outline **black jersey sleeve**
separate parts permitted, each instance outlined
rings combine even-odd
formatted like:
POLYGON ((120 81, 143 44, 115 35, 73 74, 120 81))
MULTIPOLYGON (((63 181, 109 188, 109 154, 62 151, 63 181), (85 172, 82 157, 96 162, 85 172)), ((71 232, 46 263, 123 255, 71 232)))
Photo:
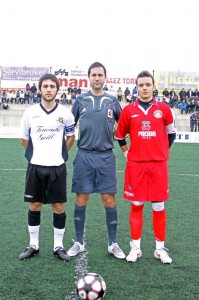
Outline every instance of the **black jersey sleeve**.
POLYGON ((168 134, 169 144, 169 148, 170 148, 176 138, 176 133, 171 133, 173 134, 168 134))

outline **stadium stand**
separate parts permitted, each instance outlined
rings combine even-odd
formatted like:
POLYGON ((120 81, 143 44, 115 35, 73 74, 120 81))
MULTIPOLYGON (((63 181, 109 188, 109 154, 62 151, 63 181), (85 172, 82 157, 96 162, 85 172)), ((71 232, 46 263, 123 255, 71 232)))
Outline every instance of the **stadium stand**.
MULTIPOLYGON (((15 128, 19 127, 22 115, 25 109, 26 109, 30 106, 27 104, 20 105, 16 104, 10 104, 9 106, 9 110, 1 110, 0 113, 0 128, 2 129, 8 127, 13 127, 15 128)), ((180 110, 177 108, 173 108, 173 111, 175 115, 175 121, 176 127, 179 132, 184 131, 190 131, 190 123, 189 118, 190 120, 190 114, 180 114, 180 110)))

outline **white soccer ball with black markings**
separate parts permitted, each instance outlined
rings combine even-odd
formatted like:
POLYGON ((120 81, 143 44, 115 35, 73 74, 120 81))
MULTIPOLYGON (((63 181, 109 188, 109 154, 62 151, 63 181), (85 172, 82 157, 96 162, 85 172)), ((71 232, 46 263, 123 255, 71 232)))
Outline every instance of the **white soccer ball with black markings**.
POLYGON ((80 299, 85 300, 83 299, 90 300, 101 299, 105 296, 106 290, 106 284, 104 280, 99 274, 93 273, 87 273, 84 277, 80 278, 76 284, 76 287, 77 293, 80 299))

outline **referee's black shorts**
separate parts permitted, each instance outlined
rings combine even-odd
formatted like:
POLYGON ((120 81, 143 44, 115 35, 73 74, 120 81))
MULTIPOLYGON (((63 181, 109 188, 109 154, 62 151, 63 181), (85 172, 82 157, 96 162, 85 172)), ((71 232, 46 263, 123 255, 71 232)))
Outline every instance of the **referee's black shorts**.
POLYGON ((27 168, 24 199, 25 202, 40 202, 46 204, 63 203, 67 201, 66 188, 66 182, 67 172, 65 163, 59 166, 44 166, 34 165, 29 163, 27 168))

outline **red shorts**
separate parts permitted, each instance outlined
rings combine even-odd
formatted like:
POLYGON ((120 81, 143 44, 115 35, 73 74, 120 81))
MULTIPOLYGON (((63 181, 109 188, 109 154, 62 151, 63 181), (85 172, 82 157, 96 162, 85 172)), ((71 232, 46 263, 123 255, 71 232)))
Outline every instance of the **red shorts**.
POLYGON ((159 202, 168 200, 169 195, 168 178, 168 172, 167 159, 166 161, 146 162, 127 161, 125 173, 124 192, 124 198, 128 200, 135 201, 140 201, 147 202, 155 201, 159 202))

